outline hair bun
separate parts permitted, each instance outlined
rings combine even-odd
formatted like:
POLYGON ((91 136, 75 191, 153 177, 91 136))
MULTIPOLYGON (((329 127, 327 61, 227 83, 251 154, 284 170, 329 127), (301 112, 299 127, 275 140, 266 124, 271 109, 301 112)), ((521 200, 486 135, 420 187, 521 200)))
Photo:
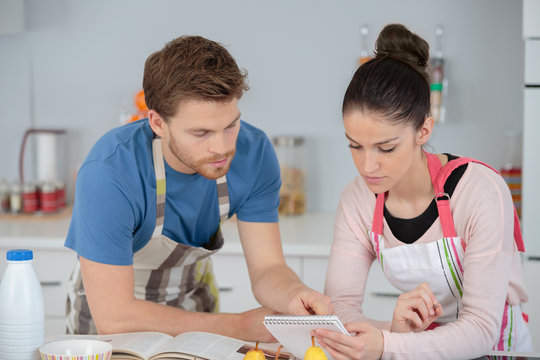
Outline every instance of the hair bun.
POLYGON ((429 44, 421 37, 413 33, 404 26, 400 24, 390 24, 385 26, 378 36, 375 46, 375 58, 390 57, 408 64, 424 76, 429 84, 429 74, 427 70, 427 66, 429 58, 429 44))

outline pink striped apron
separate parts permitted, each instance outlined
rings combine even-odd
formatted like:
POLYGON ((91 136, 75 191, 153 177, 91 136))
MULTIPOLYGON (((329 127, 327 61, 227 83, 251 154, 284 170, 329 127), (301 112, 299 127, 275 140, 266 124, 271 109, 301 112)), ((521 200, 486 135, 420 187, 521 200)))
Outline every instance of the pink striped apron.
MULTIPOLYGON (((456 320, 462 308, 463 282, 463 259, 466 246, 462 238, 457 236, 451 212, 449 195, 444 192, 444 183, 453 170, 462 165, 471 162, 480 163, 496 171, 487 165, 476 160, 462 157, 454 160, 442 167, 439 158, 435 155, 426 152, 430 176, 434 187, 436 203, 444 237, 436 241, 427 243, 415 243, 386 249, 383 236, 384 210, 385 194, 378 194, 377 197, 372 228, 369 235, 382 269, 390 283, 403 292, 411 291, 423 282, 427 282, 443 309, 443 314, 431 328, 456 320)), ((493 346, 493 350, 506 351, 532 351, 530 335, 519 305, 512 306, 505 302, 499 339, 493 346)), ((518 217, 514 208, 514 236, 518 250, 524 252, 524 247, 518 217)))

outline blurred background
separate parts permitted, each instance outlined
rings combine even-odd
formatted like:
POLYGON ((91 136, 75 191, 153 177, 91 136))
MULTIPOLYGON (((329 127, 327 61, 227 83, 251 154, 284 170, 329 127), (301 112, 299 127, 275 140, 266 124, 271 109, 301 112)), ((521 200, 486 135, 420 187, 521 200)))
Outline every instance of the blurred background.
POLYGON ((376 36, 385 24, 396 22, 403 23, 442 51, 446 84, 444 122, 436 124, 430 150, 470 156, 485 161, 498 168, 504 165, 508 131, 522 131, 523 115, 524 48, 522 32, 522 1, 486 0, 337 1, 277 0, 269 2, 246 0, 225 1, 139 0, 88 1, 84 0, 0 0, 0 61, 0 177, 10 182, 18 179, 21 143, 26 130, 30 128, 60 129, 66 131, 58 160, 65 176, 68 201, 72 200, 76 172, 93 144, 106 131, 121 125, 126 113, 135 112, 133 97, 141 87, 144 62, 148 55, 179 35, 190 34, 202 35, 225 45, 241 67, 248 71, 250 89, 239 102, 243 119, 265 130, 269 136, 292 135, 305 138, 307 211, 335 211, 341 190, 356 174, 345 140, 341 116, 341 102, 347 85, 366 49, 371 53, 376 36))

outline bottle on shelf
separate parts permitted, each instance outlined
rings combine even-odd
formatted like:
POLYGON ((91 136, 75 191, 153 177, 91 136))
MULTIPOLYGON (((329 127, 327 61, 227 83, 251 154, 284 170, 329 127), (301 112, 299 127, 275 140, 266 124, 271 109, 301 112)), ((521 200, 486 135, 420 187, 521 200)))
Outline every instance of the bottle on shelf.
POLYGON ((442 49, 442 44, 443 30, 442 26, 437 26, 435 32, 436 39, 435 52, 431 57, 431 82, 430 86, 431 96, 431 115, 436 123, 443 123, 445 119, 445 108, 444 99, 447 88, 447 82, 445 78, 444 67, 444 61, 442 49))
POLYGON ((43 295, 41 286, 32 265, 33 251, 26 249, 9 250, 6 255, 8 264, 2 278, 0 285, 0 358, 14 360, 34 360, 40 358, 39 347, 44 343, 45 325, 43 295))

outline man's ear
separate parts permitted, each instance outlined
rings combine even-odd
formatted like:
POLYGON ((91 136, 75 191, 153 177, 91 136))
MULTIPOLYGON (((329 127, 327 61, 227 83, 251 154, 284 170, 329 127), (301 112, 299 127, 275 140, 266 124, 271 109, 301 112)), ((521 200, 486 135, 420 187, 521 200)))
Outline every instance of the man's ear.
POLYGON ((421 145, 420 146, 424 145, 428 141, 431 136, 433 130, 434 124, 434 118, 430 116, 426 118, 423 125, 417 134, 417 140, 416 138, 417 145, 421 145))
POLYGON ((152 110, 149 110, 147 115, 149 120, 149 124, 154 132, 154 133, 160 137, 163 137, 164 132, 164 128, 166 124, 163 118, 156 111, 151 109, 152 110))

